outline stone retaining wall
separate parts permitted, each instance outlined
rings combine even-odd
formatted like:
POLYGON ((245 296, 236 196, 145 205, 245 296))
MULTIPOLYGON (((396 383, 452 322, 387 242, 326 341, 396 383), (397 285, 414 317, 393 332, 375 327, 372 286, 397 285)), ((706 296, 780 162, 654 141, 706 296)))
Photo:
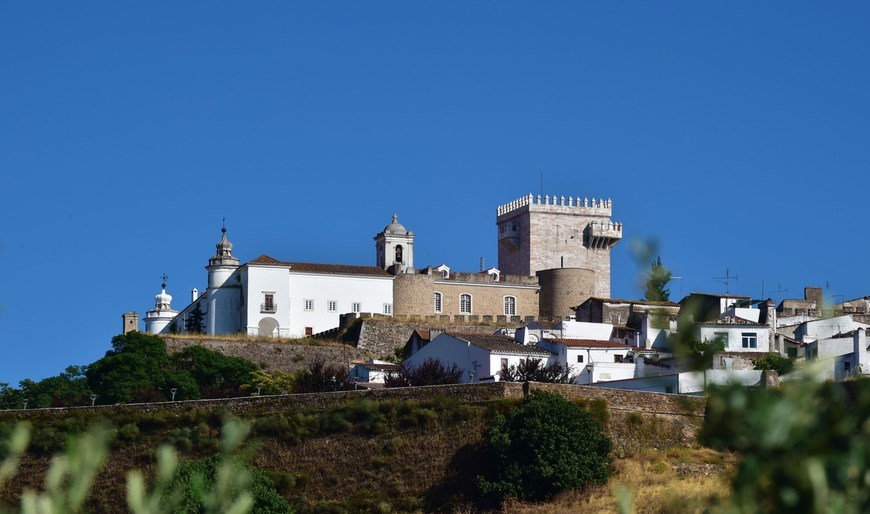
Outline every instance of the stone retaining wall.
POLYGON ((318 358, 329 363, 346 363, 365 360, 366 354, 363 350, 347 345, 318 345, 294 344, 288 341, 263 341, 244 339, 235 340, 174 338, 170 336, 164 338, 169 353, 178 352, 189 346, 198 345, 225 355, 247 359, 262 369, 271 370, 296 371, 306 369, 318 358))

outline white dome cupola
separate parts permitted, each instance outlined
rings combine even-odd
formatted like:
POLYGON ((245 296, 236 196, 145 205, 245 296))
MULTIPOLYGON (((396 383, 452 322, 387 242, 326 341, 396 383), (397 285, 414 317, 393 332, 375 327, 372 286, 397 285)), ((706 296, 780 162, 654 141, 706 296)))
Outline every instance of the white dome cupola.
POLYGON ((168 278, 165 274, 162 277, 161 292, 155 296, 155 308, 146 312, 146 316, 144 318, 146 333, 151 334, 157 334, 165 332, 169 324, 176 316, 179 313, 171 308, 172 296, 166 293, 166 282, 168 278))

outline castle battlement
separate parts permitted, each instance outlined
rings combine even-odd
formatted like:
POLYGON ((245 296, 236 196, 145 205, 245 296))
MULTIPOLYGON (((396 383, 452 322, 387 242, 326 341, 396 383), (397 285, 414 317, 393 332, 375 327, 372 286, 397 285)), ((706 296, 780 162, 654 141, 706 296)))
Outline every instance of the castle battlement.
POLYGON ((538 212, 555 212, 568 213, 580 215, 611 216, 612 212, 612 201, 602 199, 573 197, 541 195, 534 195, 530 194, 503 205, 497 207, 497 216, 509 214, 515 211, 526 210, 538 212))

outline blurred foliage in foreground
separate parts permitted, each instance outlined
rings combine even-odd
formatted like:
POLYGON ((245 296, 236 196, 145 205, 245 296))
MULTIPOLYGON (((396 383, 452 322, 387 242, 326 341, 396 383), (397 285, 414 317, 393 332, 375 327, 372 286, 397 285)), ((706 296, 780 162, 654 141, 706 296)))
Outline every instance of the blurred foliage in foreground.
MULTIPOLYGON (((175 450, 163 445, 158 451, 158 464, 153 486, 148 490, 142 471, 132 471, 127 478, 127 505, 134 514, 195 513, 218 514, 273 513, 292 512, 289 504, 277 494, 271 482, 261 473, 241 463, 236 456, 248 430, 248 426, 236 421, 228 421, 223 428, 220 454, 205 461, 179 463, 175 450)), ((29 490, 24 491, 19 506, 0 505, 0 513, 42 514, 59 513, 74 514, 86 511, 86 502, 97 474, 106 460, 112 431, 104 427, 95 427, 83 435, 71 439, 65 453, 54 458, 46 474, 44 490, 40 492, 29 490)), ((6 456, 0 464, 0 489, 17 471, 19 462, 29 443, 30 427, 25 423, 18 423, 6 445, 6 456)))
POLYGON ((732 504, 725 512, 788 512, 854 514, 870 512, 870 378, 844 382, 820 382, 813 378, 810 367, 803 379, 783 383, 780 389, 761 389, 736 386, 709 388, 706 422, 701 437, 703 443, 715 449, 736 450, 743 455, 733 480, 732 504))

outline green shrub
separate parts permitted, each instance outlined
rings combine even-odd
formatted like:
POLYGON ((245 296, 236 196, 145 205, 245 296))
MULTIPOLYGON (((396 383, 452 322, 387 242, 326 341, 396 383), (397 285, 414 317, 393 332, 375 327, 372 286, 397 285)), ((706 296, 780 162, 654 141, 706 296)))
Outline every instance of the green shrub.
POLYGON ((589 484, 606 482, 610 472, 610 452, 613 444, 603 431, 602 426, 590 413, 560 396, 535 390, 518 406, 495 420, 486 440, 486 452, 490 460, 490 469, 486 475, 479 475, 476 480, 483 494, 496 499, 511 497, 523 500, 540 500, 550 498, 557 492, 568 489, 577 489, 589 484))

